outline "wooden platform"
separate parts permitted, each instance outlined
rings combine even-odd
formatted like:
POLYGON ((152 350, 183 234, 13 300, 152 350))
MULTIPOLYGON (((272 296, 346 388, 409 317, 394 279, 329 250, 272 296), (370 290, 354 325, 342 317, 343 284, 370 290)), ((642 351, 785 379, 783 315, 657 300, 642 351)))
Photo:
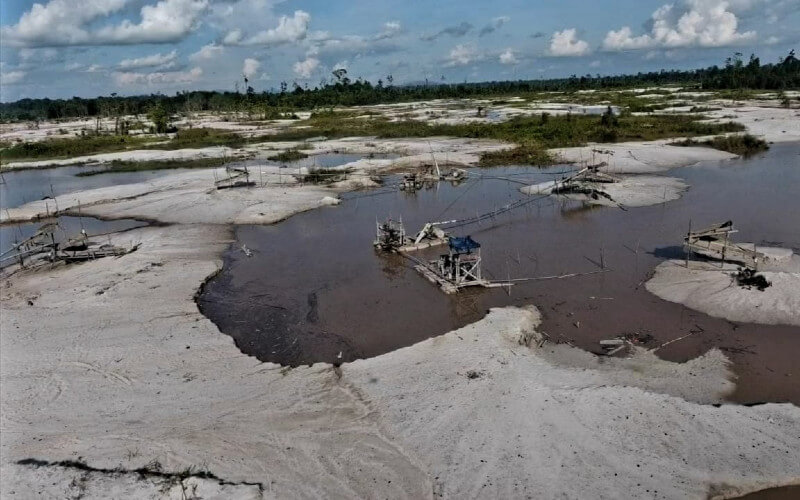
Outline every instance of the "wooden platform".
POLYGON ((427 266, 421 265, 417 265, 413 268, 422 275, 429 281, 439 286, 446 294, 454 294, 463 288, 477 286, 488 288, 507 286, 499 283, 494 283, 484 280, 466 282, 460 285, 456 285, 435 272, 427 266))

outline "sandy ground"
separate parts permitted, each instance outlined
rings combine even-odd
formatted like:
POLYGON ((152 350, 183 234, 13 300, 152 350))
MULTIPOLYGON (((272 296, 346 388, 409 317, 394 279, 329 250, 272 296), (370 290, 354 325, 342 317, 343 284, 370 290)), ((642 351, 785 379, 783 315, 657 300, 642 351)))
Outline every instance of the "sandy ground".
POLYGON ((665 300, 678 303, 711 316, 724 318, 733 321, 754 323, 800 325, 800 256, 794 254, 790 259, 782 260, 760 266, 760 273, 773 284, 762 291, 736 286, 731 274, 736 272, 738 266, 731 264, 722 265, 716 262, 690 261, 687 269, 685 261, 665 261, 656 267, 654 276, 646 283, 647 290, 665 300))
MULTIPOLYGON (((3 498, 125 497, 220 498, 535 497, 583 498, 588 490, 598 497, 727 498, 774 486, 800 483, 800 408, 787 404, 714 406, 735 388, 725 355, 715 350, 682 365, 661 360, 652 353, 636 350, 629 359, 601 358, 571 347, 540 342, 538 313, 533 307, 494 309, 482 320, 457 331, 371 359, 335 367, 323 364, 293 369, 262 363, 245 355, 198 310, 193 298, 204 281, 221 267, 220 255, 232 240, 230 223, 270 223, 300 211, 334 203, 336 194, 371 182, 357 177, 332 188, 286 184, 246 190, 214 190, 214 169, 167 176, 147 183, 85 191, 57 198, 59 209, 106 217, 138 217, 177 224, 139 229, 112 236, 114 244, 141 244, 138 251, 122 257, 16 275, 2 282, 0 326, 0 396, 4 404, 0 420, 0 488, 3 498), (220 478, 169 476, 192 467, 220 478), (52 463, 62 460, 80 461, 89 471, 52 463), (18 461, 32 458, 46 462, 22 465, 18 461), (145 474, 129 472, 144 466, 145 474)), ((359 173, 430 162, 430 147, 457 165, 473 163, 482 149, 508 145, 451 139, 384 141, 361 139, 314 142, 316 151, 396 152, 405 158, 352 166, 359 173)), ((616 152, 610 166, 620 172, 647 173, 731 155, 704 148, 676 148, 663 143, 599 145, 616 152)), ((2 220, 29 220, 52 209, 47 202, 35 202, 2 214, 2 220)), ((570 161, 587 160, 596 146, 559 150, 570 161)), ((254 180, 261 175, 284 182, 279 168, 263 166, 250 171, 254 180)), ((797 297, 790 297, 780 310, 799 312, 797 297)))
POLYGON ((565 148, 556 149, 551 151, 565 162, 595 164, 605 161, 608 165, 601 170, 611 173, 646 174, 662 172, 677 167, 689 166, 702 161, 722 160, 736 158, 733 154, 705 147, 685 147, 668 145, 675 139, 667 140, 640 142, 627 142, 611 144, 591 144, 583 147, 565 148))
POLYGON ((69 165, 109 163, 116 160, 123 161, 183 160, 188 160, 204 158, 227 158, 234 159, 247 156, 246 151, 223 147, 218 147, 199 148, 195 149, 191 148, 172 150, 138 150, 82 156, 63 159, 50 159, 46 160, 10 162, 3 165, 3 169, 35 168, 65 166, 69 165))
POLYGON ((175 174, 141 183, 113 186, 66 194, 50 200, 35 201, 17 208, 5 210, 0 215, 1 222, 23 222, 37 219, 53 213, 56 207, 60 213, 70 213, 96 216, 109 219, 134 218, 170 223, 255 224, 267 224, 282 220, 293 214, 326 205, 342 191, 355 189, 360 186, 375 186, 368 177, 360 177, 328 187, 309 185, 297 186, 294 177, 283 169, 265 166, 250 168, 251 181, 270 183, 262 187, 217 190, 214 186, 215 179, 223 179, 226 175, 224 169, 203 169, 175 174))
POLYGON ((219 256, 231 237, 229 228, 216 225, 181 225, 137 230, 115 236, 116 244, 142 243, 139 250, 123 257, 58 268, 49 272, 17 275, 3 284, 2 346, 2 488, 4 498, 26 498, 31 490, 43 498, 60 498, 83 492, 88 499, 122 495, 160 497, 162 489, 180 499, 181 482, 124 473, 141 466, 176 473, 194 465, 232 484, 193 478, 181 484, 209 497, 259 498, 259 483, 266 498, 490 496, 582 497, 589 488, 603 497, 644 496, 705 498, 710 491, 725 497, 800 480, 800 409, 792 405, 712 406, 733 388, 725 357, 716 350, 685 364, 670 363, 638 350, 631 359, 602 359, 565 345, 539 344, 536 309, 498 308, 476 324, 395 352, 335 368, 325 364, 288 370, 242 355, 230 339, 199 313, 192 299, 202 281, 221 266, 219 256), (55 465, 20 465, 15 462, 30 458, 47 461, 77 460, 95 469, 121 468, 117 473, 78 470, 55 465))
POLYGON ((745 105, 736 105, 707 113, 707 115, 715 118, 719 121, 733 121, 743 124, 749 133, 762 137, 769 142, 781 142, 800 141, 800 109, 789 109, 761 106, 745 103, 745 105))
MULTIPOLYGON (((613 201, 601 196, 594 198, 584 194, 559 194, 558 196, 587 202, 593 204, 607 206, 638 207, 654 205, 678 199, 689 186, 681 179, 672 177, 648 175, 630 175, 621 177, 619 181, 614 183, 585 183, 585 185, 604 192, 611 197, 613 201)), ((521 188, 521 192, 531 195, 550 194, 558 181, 550 181, 521 188)))
POLYGON ((347 180, 330 186, 297 185, 294 175, 308 173, 308 168, 285 168, 266 164, 249 167, 250 179, 264 187, 218 190, 214 189, 214 181, 226 177, 224 169, 202 169, 165 176, 151 181, 70 193, 48 200, 34 201, 23 206, 1 211, 0 222, 23 222, 53 214, 56 209, 61 213, 78 213, 106 218, 137 218, 172 223, 207 223, 264 224, 277 222, 292 214, 331 203, 322 201, 326 197, 336 197, 339 192, 377 186, 369 176, 373 173, 407 169, 433 164, 432 150, 441 165, 469 165, 477 162, 481 152, 508 147, 500 142, 445 138, 432 138, 428 140, 400 140, 374 141, 367 138, 354 138, 345 140, 325 141, 314 144, 316 153, 393 153, 400 156, 392 159, 364 159, 342 165, 336 168, 351 170, 347 180))

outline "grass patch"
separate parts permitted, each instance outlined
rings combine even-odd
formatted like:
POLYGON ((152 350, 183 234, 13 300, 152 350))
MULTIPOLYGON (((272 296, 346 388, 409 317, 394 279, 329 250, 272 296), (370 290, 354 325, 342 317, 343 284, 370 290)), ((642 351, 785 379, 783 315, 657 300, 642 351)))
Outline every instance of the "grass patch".
POLYGON ((301 178, 303 183, 318 184, 329 184, 347 179, 347 175, 353 170, 350 168, 344 169, 322 168, 312 170, 301 178))
POLYGON ((241 135, 225 130, 209 128, 180 129, 171 140, 165 144, 154 145, 152 149, 166 149, 171 150, 189 148, 199 148, 217 146, 225 146, 234 148, 243 146, 247 141, 241 135))
POLYGON ((602 117, 589 115, 567 116, 538 116, 518 117, 503 123, 431 124, 419 121, 390 121, 386 119, 354 119, 350 113, 327 112, 318 114, 300 123, 304 128, 286 130, 275 135, 258 139, 262 141, 296 141, 318 136, 333 138, 357 136, 376 136, 380 138, 415 138, 441 136, 499 140, 516 144, 516 148, 506 151, 493 152, 483 155, 482 164, 489 165, 516 163, 544 165, 551 164, 553 160, 547 152, 549 148, 580 146, 592 142, 645 141, 674 137, 690 137, 740 131, 744 129, 742 125, 731 122, 714 124, 697 122, 700 117, 689 115, 660 115, 638 116, 624 115, 604 123, 602 117))
POLYGON ((31 160, 65 158, 103 153, 116 152, 139 148, 149 143, 151 139, 124 135, 92 135, 73 139, 62 138, 52 139, 36 142, 23 142, 0 150, 0 159, 5 161, 12 160, 31 160))
POLYGON ((65 158, 140 149, 153 149, 172 150, 188 148, 199 148, 217 146, 224 146, 235 148, 245 145, 248 141, 238 134, 218 129, 197 128, 180 130, 169 141, 163 142, 153 138, 124 135, 93 135, 75 138, 58 138, 35 142, 27 142, 11 145, 0 150, 0 159, 5 161, 16 160, 39 160, 65 158))
POLYGON ((722 109, 718 107, 700 106, 693 106, 690 110, 691 113, 702 113, 721 110, 719 109, 722 109))
POLYGON ((541 148, 534 144, 527 144, 523 145, 519 145, 513 148, 504 150, 486 152, 481 155, 480 160, 480 166, 499 166, 519 164, 528 165, 546 166, 555 163, 555 158, 552 157, 547 150, 541 148))
POLYGON ((308 155, 298 149, 290 149, 269 157, 267 159, 271 161, 284 162, 288 162, 300 160, 308 157, 308 155))
POLYGON ((78 177, 84 177, 108 173, 116 173, 183 168, 210 168, 222 166, 230 160, 221 157, 219 158, 179 159, 163 160, 135 161, 113 160, 108 168, 81 172, 75 175, 78 177))
POLYGON ((692 139, 688 139, 681 141, 677 141, 672 145, 685 146, 705 146, 746 157, 769 149, 768 143, 762 139, 748 134, 736 135, 718 136, 709 140, 699 141, 692 139))

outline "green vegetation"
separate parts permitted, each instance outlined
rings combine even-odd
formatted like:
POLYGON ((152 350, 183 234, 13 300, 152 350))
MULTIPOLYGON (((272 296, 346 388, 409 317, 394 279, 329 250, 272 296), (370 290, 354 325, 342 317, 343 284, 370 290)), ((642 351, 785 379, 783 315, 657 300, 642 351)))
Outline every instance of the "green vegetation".
POLYGON ((149 120, 153 123, 153 132, 158 133, 164 133, 168 132, 170 115, 164 108, 164 106, 159 102, 151 108, 147 115, 149 120))
POLYGON ((716 107, 700 106, 693 106, 690 110, 691 113, 702 113, 720 110, 721 108, 716 107))
POLYGON ((225 146, 234 148, 243 146, 246 142, 244 138, 238 134, 224 130, 209 128, 193 128, 178 130, 174 137, 168 143, 160 143, 151 147, 154 149, 166 149, 170 150, 188 148, 198 148, 216 146, 225 146))
MULTIPOLYGON (((250 86, 245 93, 199 91, 178 93, 173 96, 155 94, 146 96, 57 99, 28 99, 0 104, 0 120, 11 121, 133 115, 149 115, 156 124, 156 131, 168 129, 168 117, 175 114, 203 111, 223 111, 246 112, 249 116, 270 119, 291 117, 298 110, 311 110, 334 106, 351 106, 445 98, 491 98, 497 102, 511 96, 531 96, 545 92, 576 92, 580 90, 622 90, 637 87, 655 87, 670 85, 702 90, 730 90, 733 96, 746 96, 749 89, 779 90, 800 88, 800 62, 793 51, 775 63, 764 64, 753 54, 746 63, 739 52, 727 59, 723 67, 713 66, 703 69, 685 71, 673 70, 615 76, 587 75, 548 80, 500 81, 463 84, 425 84, 394 86, 391 74, 375 83, 359 79, 351 81, 344 72, 312 89, 295 83, 291 90, 286 82, 280 82, 280 88, 258 93, 250 86)), ((628 95, 632 111, 654 111, 665 103, 650 104, 628 95)), ((647 93, 662 94, 667 101, 670 93, 655 89, 647 93)))
POLYGON ((135 149, 154 149, 171 150, 187 148, 200 148, 214 146, 226 146, 234 148, 243 146, 247 141, 238 134, 218 129, 197 128, 178 131, 173 138, 168 141, 154 142, 152 138, 148 138, 125 135, 92 135, 75 138, 65 138, 47 139, 42 141, 21 143, 0 150, 0 159, 5 161, 18 160, 39 160, 63 158, 124 151, 135 149))
POLYGON ((673 143, 674 145, 685 146, 705 146, 743 156, 749 156, 769 149, 769 145, 764 140, 749 134, 742 134, 738 135, 734 135, 718 136, 708 140, 700 141, 689 139, 673 143))
POLYGON ((351 169, 318 168, 310 171, 310 172, 302 177, 302 182, 314 184, 329 184, 347 179, 347 175, 353 170, 351 169))
POLYGON ((73 139, 62 138, 45 140, 38 142, 23 142, 0 150, 0 157, 3 161, 18 160, 29 160, 63 158, 122 151, 139 148, 149 143, 149 139, 124 135, 91 135, 73 139))
POLYGON ((311 118, 300 123, 304 128, 286 131, 259 139, 266 141, 284 141, 301 140, 321 135, 331 138, 354 136, 376 136, 382 138, 449 136, 480 139, 491 139, 514 143, 518 146, 510 150, 487 153, 482 156, 482 164, 491 165, 515 163, 545 165, 553 162, 546 150, 550 148, 578 146, 591 142, 641 141, 675 137, 688 137, 719 134, 744 130, 743 126, 733 122, 714 124, 697 122, 699 116, 677 115, 617 116, 607 114, 601 117, 584 115, 574 116, 541 116, 519 117, 499 123, 430 124, 418 121, 401 121, 393 122, 386 119, 359 119, 349 112, 326 112, 314 114, 311 118))
POLYGON ((197 159, 182 159, 160 160, 136 161, 128 161, 116 160, 112 161, 110 167, 89 171, 81 172, 75 175, 80 177, 111 173, 129 172, 166 169, 187 168, 209 168, 221 166, 230 160, 223 158, 199 158, 197 159))
POLYGON ((267 158, 268 160, 280 162, 287 162, 296 161, 308 157, 308 155, 298 149, 290 149, 274 155, 267 158))

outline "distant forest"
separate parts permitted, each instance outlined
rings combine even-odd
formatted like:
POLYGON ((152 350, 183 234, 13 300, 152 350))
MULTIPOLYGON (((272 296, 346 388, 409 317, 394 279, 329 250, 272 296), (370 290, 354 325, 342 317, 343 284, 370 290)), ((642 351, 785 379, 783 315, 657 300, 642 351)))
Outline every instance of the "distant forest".
POLYGON ((125 97, 114 94, 106 97, 61 99, 24 99, 9 103, 0 103, 0 121, 16 121, 147 114, 156 108, 170 114, 203 111, 247 111, 268 119, 280 117, 295 110, 307 110, 324 107, 378 104, 428 99, 481 97, 553 91, 564 91, 616 89, 674 84, 705 90, 743 90, 748 89, 783 90, 800 88, 800 63, 793 50, 778 63, 764 64, 754 54, 745 62, 739 52, 727 59, 723 67, 713 66, 703 69, 683 71, 674 70, 614 76, 588 75, 557 79, 450 84, 425 84, 394 86, 392 75, 373 83, 362 79, 350 80, 345 70, 334 71, 331 80, 313 88, 282 82, 279 90, 257 93, 244 78, 243 92, 195 91, 178 92, 173 96, 159 94, 125 97))

